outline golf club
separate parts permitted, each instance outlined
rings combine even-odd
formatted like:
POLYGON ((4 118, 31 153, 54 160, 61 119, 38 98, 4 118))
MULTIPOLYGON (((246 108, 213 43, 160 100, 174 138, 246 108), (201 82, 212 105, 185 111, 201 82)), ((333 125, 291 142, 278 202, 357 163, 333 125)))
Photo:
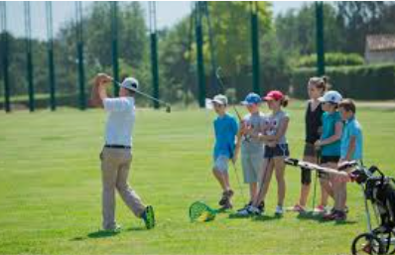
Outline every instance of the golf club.
MULTIPOLYGON (((156 98, 141 91, 137 90, 132 90, 136 93, 141 95, 145 97, 161 104, 165 106, 166 108, 166 112, 169 113, 171 112, 171 105, 164 101, 156 98)), ((115 80, 116 79, 110 78, 119 86, 121 86, 121 84, 120 82, 115 80)))
MULTIPOLYGON (((318 173, 319 172, 315 172, 314 187, 313 193, 312 210, 314 213, 315 208, 317 189, 318 173)), ((319 150, 316 151, 317 155, 317 161, 318 165, 321 165, 321 159, 320 154, 321 156, 321 151, 319 150)))
POLYGON ((246 203, 247 199, 246 201, 246 197, 244 193, 244 188, 243 190, 242 186, 238 173, 236 163, 232 160, 231 159, 232 163, 235 173, 236 177, 239 187, 242 197, 244 203, 246 203))
MULTIPOLYGON (((220 67, 218 67, 215 74, 216 74, 216 77, 219 82, 220 85, 223 91, 225 91, 225 87, 220 74, 222 70, 222 68, 220 67)), ((242 121, 242 117, 241 116, 237 110, 237 109, 233 104, 233 109, 235 112, 240 122, 242 121)))
MULTIPOLYGON (((244 194, 244 190, 240 180, 235 162, 232 160, 231 159, 235 173, 236 177, 244 202, 246 202, 246 198, 244 194)), ((223 91, 225 90, 224 84, 221 77, 220 73, 222 69, 220 68, 222 67, 218 67, 215 74, 216 74, 216 77, 223 91)), ((239 122, 242 122, 242 118, 241 116, 234 105, 233 104, 233 108, 238 118, 239 122)))

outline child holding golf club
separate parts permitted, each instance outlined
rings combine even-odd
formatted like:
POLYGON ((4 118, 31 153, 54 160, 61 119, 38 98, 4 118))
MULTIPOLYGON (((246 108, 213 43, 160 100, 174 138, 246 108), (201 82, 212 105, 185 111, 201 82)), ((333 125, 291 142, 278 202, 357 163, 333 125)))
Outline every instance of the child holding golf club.
POLYGON ((238 211, 240 211, 251 205, 258 193, 258 181, 262 171, 264 147, 263 143, 260 139, 253 138, 249 135, 245 133, 246 129, 251 129, 256 133, 261 132, 265 129, 266 116, 258 110, 262 101, 261 97, 255 93, 249 93, 241 104, 245 106, 249 113, 243 119, 240 125, 241 153, 241 161, 245 183, 249 184, 250 188, 250 202, 243 208, 238 211))
MULTIPOLYGON (((305 116, 305 143, 303 160, 315 164, 319 163, 319 153, 314 145, 318 139, 319 141, 322 130, 322 114, 323 116, 322 104, 318 99, 323 96, 328 86, 328 78, 324 76, 325 77, 313 77, 309 79, 307 91, 310 99, 308 101, 305 116)), ((312 179, 311 174, 311 170, 302 168, 301 175, 301 190, 299 202, 292 209, 293 211, 301 213, 305 212, 312 179)), ((325 191, 321 186, 321 200, 324 202, 327 195, 325 191)), ((313 208, 315 203, 315 187, 314 189, 313 208)), ((320 209, 320 206, 316 208, 320 209)))
MULTIPOLYGON (((363 145, 363 138, 361 125, 358 121, 355 116, 356 112, 356 107, 354 102, 350 99, 346 99, 341 101, 339 105, 339 110, 341 117, 344 122, 344 127, 341 139, 340 158, 339 165, 345 162, 354 160, 358 161, 362 161, 363 145)), ((335 203, 334 210, 329 214, 324 217, 324 219, 329 220, 346 220, 347 216, 346 211, 346 204, 347 192, 346 187, 348 179, 335 176, 334 175, 333 182, 335 203)))
MULTIPOLYGON (((327 91, 323 97, 318 98, 322 103, 322 107, 324 111, 322 118, 322 133, 320 139, 315 142, 315 146, 320 149, 321 163, 322 166, 336 169, 340 158, 340 148, 343 125, 340 114, 338 111, 338 106, 342 99, 342 97, 340 93, 336 91, 327 91)), ((323 173, 319 173, 320 181, 321 185, 328 195, 334 198, 334 192, 331 177, 327 174, 323 173)), ((324 213, 328 202, 328 196, 321 196, 321 205, 317 208, 321 208, 320 213, 324 213)))
POLYGON ((214 121, 215 141, 214 150, 213 154, 214 158, 213 174, 219 183, 223 191, 221 200, 219 201, 219 205, 224 209, 229 209, 233 208, 231 199, 234 194, 229 182, 228 166, 229 160, 235 161, 236 159, 235 155, 237 154, 235 151, 236 147, 239 148, 239 145, 236 146, 236 139, 238 132, 238 125, 236 119, 227 113, 227 109, 228 101, 226 96, 222 95, 216 95, 212 101, 214 109, 218 116, 214 121))
POLYGON ((285 180, 284 176, 285 172, 285 166, 284 159, 289 156, 289 150, 286 135, 290 118, 282 108, 288 106, 288 97, 281 92, 275 90, 270 92, 262 99, 267 102, 267 104, 272 113, 267 118, 266 123, 266 127, 263 132, 257 132, 250 128, 245 132, 253 138, 265 142, 264 153, 264 158, 263 169, 260 181, 259 180, 260 186, 259 192, 252 204, 252 205, 238 213, 240 216, 253 215, 259 215, 263 213, 264 208, 259 208, 259 206, 265 199, 273 172, 275 172, 277 181, 278 191, 277 189, 278 199, 277 206, 275 211, 276 215, 281 216, 284 212, 283 208, 285 196, 286 188, 285 180))

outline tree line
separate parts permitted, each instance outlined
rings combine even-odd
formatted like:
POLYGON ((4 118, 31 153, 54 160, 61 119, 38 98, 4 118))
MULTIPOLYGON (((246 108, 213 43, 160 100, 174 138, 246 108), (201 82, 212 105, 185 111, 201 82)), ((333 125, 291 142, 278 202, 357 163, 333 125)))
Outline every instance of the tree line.
MULTIPOLYGON (((273 17, 271 2, 258 2, 261 75, 261 85, 265 90, 275 87, 286 87, 290 82, 292 70, 302 64, 298 61, 315 53, 315 3, 307 3, 298 9, 292 9, 273 17)), ((209 2, 206 15, 203 20, 205 65, 208 87, 214 86, 210 79, 213 61, 224 70, 225 80, 230 94, 237 97, 252 89, 251 74, 251 43, 250 2, 209 2)), ((362 62, 357 58, 363 56, 365 49, 365 37, 369 34, 388 34, 395 33, 395 4, 391 2, 370 2, 349 1, 345 2, 324 3, 325 52, 338 54, 353 53, 354 62, 362 62)), ((160 93, 163 98, 172 102, 181 101, 187 103, 195 102, 197 97, 196 56, 194 13, 193 12, 172 26, 158 31, 159 73, 160 93)), ((151 83, 149 33, 145 18, 145 10, 140 2, 119 3, 118 14, 118 44, 120 75, 133 75, 139 79, 142 87, 147 92, 151 92, 151 83)), ((111 25, 110 4, 106 2, 95 2, 84 10, 83 29, 85 57, 86 84, 91 84, 90 79, 98 72, 112 73, 111 40, 111 25)), ((63 25, 54 38, 56 84, 58 94, 78 94, 77 76, 76 25, 72 20, 63 25)), ((9 67, 11 94, 15 96, 27 94, 25 38, 15 37, 9 34, 9 67)), ((47 41, 34 39, 32 43, 33 50, 34 76, 35 90, 37 94, 47 94, 49 89, 48 78, 47 41)), ((3 67, 0 65, 0 76, 3 77, 3 67)), ((2 78, 0 94, 3 94, 2 78)), ((4 49, 0 49, 0 53, 4 55, 4 49)))

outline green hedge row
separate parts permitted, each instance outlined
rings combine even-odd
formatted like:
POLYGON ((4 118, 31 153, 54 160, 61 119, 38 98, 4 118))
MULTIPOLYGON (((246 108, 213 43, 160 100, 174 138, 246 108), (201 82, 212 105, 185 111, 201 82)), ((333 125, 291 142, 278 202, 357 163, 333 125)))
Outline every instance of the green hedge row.
MULTIPOLYGON (((326 66, 353 66, 364 65, 364 59, 360 55, 353 53, 349 54, 339 53, 328 53, 326 54, 325 55, 325 62, 326 66)), ((302 68, 303 67, 309 67, 313 68, 316 67, 317 59, 316 53, 311 55, 305 56, 300 57, 296 62, 296 67, 302 68)))
MULTIPOLYGON (((384 100, 395 99, 395 65, 367 65, 369 66, 347 67, 332 67, 326 68, 326 75, 329 76, 332 87, 331 89, 337 90, 342 93, 343 96, 362 100, 384 100)), ((291 84, 292 97, 303 99, 307 98, 307 83, 310 77, 316 76, 316 68, 301 68, 293 71, 291 84)))

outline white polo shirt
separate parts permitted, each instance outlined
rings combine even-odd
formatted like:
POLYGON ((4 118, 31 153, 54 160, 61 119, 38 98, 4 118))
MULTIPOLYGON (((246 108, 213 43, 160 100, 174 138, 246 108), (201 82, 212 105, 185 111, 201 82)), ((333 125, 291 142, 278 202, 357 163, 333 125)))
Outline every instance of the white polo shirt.
POLYGON ((103 101, 104 108, 108 113, 108 115, 105 132, 105 144, 110 145, 115 145, 132 146, 132 135, 135 119, 135 101, 133 97, 122 97, 120 98, 108 98, 103 101))

